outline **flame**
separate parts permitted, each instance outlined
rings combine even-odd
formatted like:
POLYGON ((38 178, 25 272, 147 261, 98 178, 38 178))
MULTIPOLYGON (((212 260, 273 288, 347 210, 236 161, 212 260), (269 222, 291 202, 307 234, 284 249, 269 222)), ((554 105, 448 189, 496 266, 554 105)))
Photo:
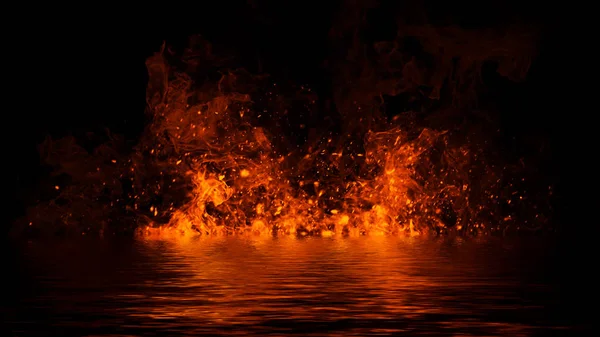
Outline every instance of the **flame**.
MULTIPOLYGON (((300 87, 292 98, 268 78, 238 70, 224 70, 218 82, 196 76, 202 62, 215 62, 215 57, 201 58, 211 50, 196 41, 173 66, 167 61, 165 48, 147 60, 149 79, 147 90, 148 113, 151 120, 132 154, 119 152, 124 146, 124 140, 109 133, 107 142, 90 153, 71 138, 57 141, 47 140, 40 148, 44 162, 54 167, 56 176, 69 176, 65 181, 56 179, 49 187, 55 197, 30 209, 21 228, 29 232, 44 231, 87 233, 118 232, 126 221, 141 235, 150 237, 240 234, 259 235, 373 235, 404 235, 413 236, 446 233, 504 233, 514 228, 537 229, 537 224, 546 222, 546 205, 536 204, 535 197, 548 203, 551 187, 536 196, 523 190, 524 178, 518 175, 529 167, 535 176, 535 165, 516 164, 508 165, 482 145, 491 131, 480 125, 440 128, 453 112, 469 105, 454 104, 447 119, 419 123, 417 113, 404 112, 391 119, 385 116, 382 96, 421 90, 407 79, 434 87, 433 97, 438 100, 441 86, 450 71, 460 79, 451 86, 453 99, 458 95, 461 72, 476 79, 463 63, 442 62, 444 66, 429 84, 413 60, 405 64, 402 73, 392 65, 402 61, 387 59, 400 56, 395 47, 374 64, 355 55, 336 67, 332 98, 341 118, 334 131, 306 130, 303 124, 297 126, 308 133, 306 143, 290 141, 285 124, 294 120, 290 101, 314 114, 317 95, 305 87, 300 87), (520 220, 516 212, 529 207, 536 217, 530 222, 520 220)), ((464 89, 472 94, 473 84, 464 89)))
POLYGON ((186 181, 190 189, 187 203, 169 213, 166 225, 152 221, 138 230, 140 234, 148 236, 182 235, 186 236, 240 233, 308 235, 361 235, 404 234, 415 236, 433 231, 439 232, 455 225, 468 226, 468 203, 470 190, 464 166, 471 158, 467 147, 449 148, 446 132, 423 128, 413 136, 398 125, 385 130, 370 131, 365 134, 362 149, 355 153, 332 147, 330 138, 323 145, 311 146, 300 157, 293 151, 281 151, 273 144, 273 136, 265 128, 258 125, 249 95, 222 89, 221 83, 233 83, 237 79, 234 74, 224 75, 217 88, 194 88, 193 82, 186 74, 170 71, 160 52, 147 61, 151 77, 148 95, 154 120, 149 129, 153 148, 149 151, 167 172, 186 181), (358 166, 360 173, 353 176, 343 175, 347 168, 346 162, 358 166), (155 83, 161 83, 158 90, 155 83))

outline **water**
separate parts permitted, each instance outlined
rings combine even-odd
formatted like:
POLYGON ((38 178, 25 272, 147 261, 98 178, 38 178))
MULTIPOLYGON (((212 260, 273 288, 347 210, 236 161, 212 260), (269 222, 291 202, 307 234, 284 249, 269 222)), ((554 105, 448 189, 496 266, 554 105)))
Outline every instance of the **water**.
POLYGON ((559 309, 557 284, 552 269, 552 244, 544 241, 487 239, 465 241, 457 239, 434 240, 381 237, 346 238, 289 238, 205 237, 191 240, 111 240, 88 239, 47 242, 30 242, 18 247, 9 266, 10 291, 2 306, 5 336, 169 336, 173 335, 336 336, 430 335, 435 336, 513 336, 572 335, 559 309))

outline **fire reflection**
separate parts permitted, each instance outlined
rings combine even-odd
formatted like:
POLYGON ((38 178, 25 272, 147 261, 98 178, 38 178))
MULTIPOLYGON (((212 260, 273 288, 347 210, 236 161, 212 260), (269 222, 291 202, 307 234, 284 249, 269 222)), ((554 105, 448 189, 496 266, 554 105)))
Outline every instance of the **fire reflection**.
MULTIPOLYGON (((177 274, 175 278, 154 279, 143 286, 153 290, 154 295, 122 310, 123 314, 142 319, 152 318, 159 324, 187 324, 212 328, 226 325, 240 331, 271 329, 280 322, 282 331, 298 329, 290 325, 308 323, 336 324, 347 321, 345 329, 358 333, 360 326, 353 326, 353 321, 382 322, 381 328, 396 332, 404 331, 412 323, 427 319, 430 326, 437 320, 448 329, 460 328, 512 329, 519 332, 525 328, 517 324, 497 322, 485 323, 479 316, 489 306, 499 306, 492 300, 498 296, 510 299, 514 294, 501 290, 490 271, 479 268, 467 254, 453 256, 443 249, 440 242, 398 237, 338 238, 254 237, 204 237, 164 240, 146 239, 143 243, 153 256, 157 250, 172 262, 155 265, 159 274, 177 274), (472 303, 464 299, 473 297, 478 298, 479 303, 472 303), (444 321, 452 316, 452 322, 444 321)), ((478 248, 462 247, 460 251, 478 248)))

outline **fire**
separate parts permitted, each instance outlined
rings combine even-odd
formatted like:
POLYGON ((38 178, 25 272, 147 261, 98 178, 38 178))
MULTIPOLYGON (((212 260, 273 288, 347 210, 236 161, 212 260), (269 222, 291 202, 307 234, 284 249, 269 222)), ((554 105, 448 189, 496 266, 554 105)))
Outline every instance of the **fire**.
POLYGON ((445 132, 424 128, 412 135, 397 124, 385 130, 369 131, 364 137, 362 151, 354 153, 343 148, 332 148, 334 142, 329 138, 320 145, 310 146, 302 156, 277 149, 268 130, 258 125, 250 96, 222 87, 222 83, 234 84, 236 75, 224 75, 216 89, 194 88, 194 82, 184 73, 172 71, 159 52, 147 62, 151 77, 148 95, 154 119, 149 129, 153 147, 148 152, 155 156, 158 163, 177 179, 184 179, 191 188, 188 194, 188 202, 170 213, 166 225, 152 221, 138 230, 141 235, 208 235, 240 233, 308 235, 356 235, 405 234, 413 236, 434 231, 439 232, 458 224, 464 226, 471 220, 466 217, 469 189, 463 165, 471 158, 468 148, 450 148, 445 132), (357 166, 360 172, 353 176, 344 176, 346 162, 357 166))
MULTIPOLYGON (((55 180, 49 187, 55 197, 30 209, 23 226, 28 231, 73 231, 77 233, 116 233, 125 221, 140 235, 153 237, 240 234, 317 236, 404 235, 413 236, 457 232, 462 234, 501 233, 520 228, 536 229, 548 219, 544 214, 549 207, 533 200, 547 201, 553 187, 540 189, 540 195, 529 194, 523 189, 525 178, 518 175, 530 168, 535 176, 535 165, 509 164, 484 146, 491 130, 478 124, 464 127, 465 121, 455 121, 454 107, 447 108, 451 116, 438 122, 422 121, 416 112, 399 112, 393 117, 386 115, 382 95, 394 96, 405 90, 419 89, 388 78, 407 75, 390 66, 383 54, 376 65, 366 61, 339 65, 332 95, 340 119, 335 127, 318 131, 300 121, 295 129, 284 124, 295 123, 293 114, 318 113, 316 94, 304 86, 294 87, 292 95, 264 76, 237 70, 223 70, 219 81, 197 75, 200 52, 191 49, 204 47, 194 45, 176 66, 167 62, 164 48, 146 61, 149 76, 147 99, 150 122, 132 153, 118 152, 124 147, 122 138, 109 134, 107 142, 90 152, 75 142, 74 138, 45 142, 40 148, 44 162, 53 167, 55 176, 68 176, 67 180, 55 180), (528 207, 535 216, 528 222, 517 215, 528 207), (351 71, 355 67, 366 67, 363 72, 351 71), (302 142, 289 141, 293 137, 303 138, 302 142), (299 129, 308 135, 294 134, 299 129), (452 118, 453 127, 445 127, 452 118)), ((436 70, 442 73, 433 77, 435 90, 439 90, 448 73, 475 79, 470 68, 458 63, 452 72, 443 67, 454 67, 451 62, 436 70)), ((460 89, 456 82, 450 85, 454 97, 460 89)), ((418 72, 412 60, 403 66, 418 72)), ((433 86, 422 77, 420 85, 433 86)), ((466 90, 471 95, 474 89, 465 85, 466 90)))

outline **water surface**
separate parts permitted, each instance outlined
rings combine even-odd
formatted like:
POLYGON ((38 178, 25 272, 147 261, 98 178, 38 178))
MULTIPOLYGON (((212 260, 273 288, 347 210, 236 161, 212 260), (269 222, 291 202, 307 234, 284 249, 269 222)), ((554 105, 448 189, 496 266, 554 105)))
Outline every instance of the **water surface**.
POLYGON ((571 335, 558 308, 558 290, 552 270, 552 244, 542 240, 507 240, 413 239, 388 237, 336 238, 302 238, 233 237, 205 237, 187 240, 140 240, 88 239, 47 242, 28 242, 15 251, 17 258, 9 267, 12 286, 2 310, 7 329, 13 336, 153 336, 158 335, 355 336, 418 335, 445 336, 512 336, 571 335))

